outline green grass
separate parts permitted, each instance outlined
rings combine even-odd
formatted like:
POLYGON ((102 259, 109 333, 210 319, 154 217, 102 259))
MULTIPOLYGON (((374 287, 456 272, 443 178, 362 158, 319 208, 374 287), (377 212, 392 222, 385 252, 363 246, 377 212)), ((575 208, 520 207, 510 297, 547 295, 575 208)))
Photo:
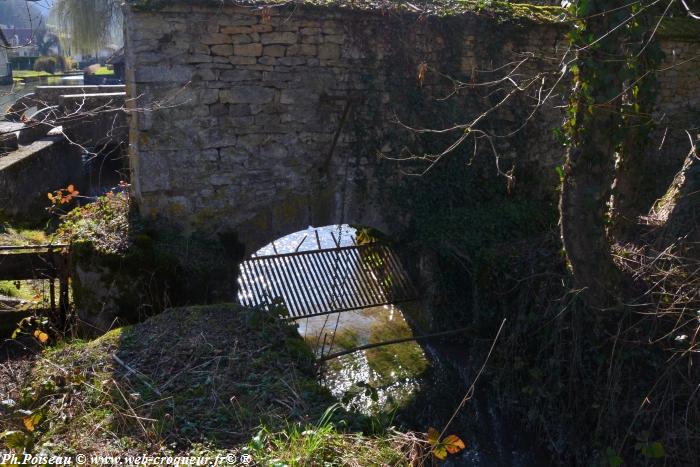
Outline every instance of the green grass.
POLYGON ((5 224, 0 227, 0 245, 18 246, 27 245, 37 245, 48 244, 50 241, 50 237, 44 230, 36 229, 28 229, 5 224))
POLYGON ((243 450, 251 455, 258 465, 294 467, 301 466, 371 466, 405 466, 414 465, 406 455, 410 437, 389 431, 375 436, 364 436, 358 433, 348 433, 341 430, 333 423, 334 412, 339 408, 335 404, 327 410, 316 424, 303 426, 298 424, 290 425, 284 431, 273 432, 263 428, 243 450))
MULTIPOLYGON (((126 445, 133 451, 180 454, 226 452, 254 445, 257 465, 266 465, 271 458, 286 459, 286 465, 345 465, 355 457, 400 466, 404 451, 389 441, 388 436, 370 437, 346 431, 330 422, 330 414, 322 415, 323 409, 333 404, 332 398, 316 381, 310 352, 300 352, 298 343, 304 344, 294 327, 264 311, 245 309, 233 304, 173 309, 137 325, 116 329, 93 341, 74 340, 47 349, 34 365, 19 395, 0 394, 0 400, 15 399, 15 413, 0 417, 0 431, 14 431, 20 433, 15 440, 33 452, 40 446, 54 454, 82 453, 107 455, 123 453, 126 445), (40 419, 34 432, 28 431, 22 420, 30 414, 40 419), (255 443, 255 436, 264 426, 265 440, 255 443)), ((372 462, 355 465, 378 465, 372 462)))
POLYGON ((22 281, 17 284, 13 281, 0 281, 0 296, 10 297, 28 301, 34 301, 37 291, 26 281, 22 281), (19 285, 19 288, 16 286, 19 285))
POLYGON ((103 76, 109 76, 114 75, 114 70, 104 66, 101 66, 97 71, 93 73, 94 75, 103 76))
POLYGON ((61 76, 62 73, 53 74, 46 72, 42 71, 26 70, 13 70, 13 77, 17 79, 30 78, 37 78, 46 77, 61 76))

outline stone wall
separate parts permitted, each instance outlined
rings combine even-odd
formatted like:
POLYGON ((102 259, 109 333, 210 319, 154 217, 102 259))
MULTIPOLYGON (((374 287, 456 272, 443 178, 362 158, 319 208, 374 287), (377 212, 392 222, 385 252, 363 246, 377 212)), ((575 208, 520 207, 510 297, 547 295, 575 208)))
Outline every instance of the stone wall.
MULTIPOLYGON (((126 7, 127 92, 132 99, 130 130, 132 185, 143 215, 176 223, 186 232, 234 232, 249 251, 277 237, 306 227, 343 221, 371 225, 389 232, 400 230, 407 213, 394 213, 385 201, 385 186, 402 182, 405 165, 386 160, 426 149, 444 148, 461 135, 461 130, 447 135, 425 135, 406 130, 405 125, 420 128, 448 127, 477 117, 505 96, 478 86, 455 88, 448 76, 471 84, 503 75, 492 71, 527 58, 517 72, 525 76, 544 70, 559 70, 558 59, 567 45, 561 25, 469 13, 441 18, 415 14, 297 5, 263 9, 239 6, 196 6, 197 2, 175 1, 155 11, 126 7)), ((564 152, 552 133, 563 122, 562 97, 555 97, 513 138, 495 139, 496 159, 490 145, 482 140, 475 153, 491 176, 516 164, 550 182, 555 175, 553 167, 562 163, 564 152)), ((663 89, 660 112, 676 116, 681 109, 687 119, 698 107, 696 62, 680 63, 694 55, 698 45, 675 41, 667 45, 677 66, 662 76, 663 89)), ((505 135, 527 119, 533 103, 530 97, 518 96, 483 120, 486 129, 505 135)), ((684 151, 668 145, 654 157, 677 161, 684 151)), ((468 157, 474 142, 470 141, 459 157, 468 157)))
POLYGON ((50 204, 46 193, 64 188, 71 184, 80 187, 84 185, 84 175, 80 152, 76 151, 61 137, 46 137, 0 158, 0 200, 2 204, 0 211, 0 218, 29 224, 41 222, 48 217, 46 209, 50 204))

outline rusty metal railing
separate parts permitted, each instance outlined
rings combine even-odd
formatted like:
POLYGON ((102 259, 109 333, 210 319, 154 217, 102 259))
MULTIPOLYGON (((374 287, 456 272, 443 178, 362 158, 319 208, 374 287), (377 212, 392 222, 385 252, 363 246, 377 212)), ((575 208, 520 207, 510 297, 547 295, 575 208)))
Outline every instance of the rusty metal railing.
POLYGON ((292 319, 367 308, 415 300, 419 297, 416 289, 402 265, 398 255, 387 245, 378 243, 356 246, 349 246, 255 257, 241 263, 239 267, 239 303, 248 306, 282 303, 292 319))

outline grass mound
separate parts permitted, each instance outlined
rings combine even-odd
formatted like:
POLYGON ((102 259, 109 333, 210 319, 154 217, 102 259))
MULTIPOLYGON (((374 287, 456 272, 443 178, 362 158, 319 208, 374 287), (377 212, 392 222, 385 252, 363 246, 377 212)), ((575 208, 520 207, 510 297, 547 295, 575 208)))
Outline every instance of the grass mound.
POLYGON ((23 432, 25 446, 34 449, 48 449, 58 454, 77 452, 119 454, 128 449, 149 451, 186 451, 199 444, 225 449, 234 447, 249 439, 259 425, 279 428, 290 422, 304 422, 317 419, 321 411, 330 404, 330 399, 313 380, 311 357, 296 330, 262 311, 243 309, 231 304, 174 309, 132 327, 117 329, 91 342, 75 342, 47 351, 37 361, 16 401, 13 413, 3 418, 2 429, 23 432), (32 426, 27 425, 28 418, 33 418, 32 426))
POLYGON ((390 443, 388 438, 369 438, 356 433, 344 433, 321 414, 333 403, 328 392, 316 383, 313 357, 294 327, 264 311, 230 304, 171 309, 140 324, 114 330, 93 341, 72 341, 47 350, 37 357, 30 372, 18 373, 16 384, 1 385, 0 446, 13 450, 58 455, 79 454, 113 456, 131 454, 208 456, 247 451, 260 461, 276 463, 278 459, 289 459, 278 465, 301 465, 321 459, 331 465, 352 465, 353 453, 393 460, 395 465, 404 457, 398 443, 390 443))

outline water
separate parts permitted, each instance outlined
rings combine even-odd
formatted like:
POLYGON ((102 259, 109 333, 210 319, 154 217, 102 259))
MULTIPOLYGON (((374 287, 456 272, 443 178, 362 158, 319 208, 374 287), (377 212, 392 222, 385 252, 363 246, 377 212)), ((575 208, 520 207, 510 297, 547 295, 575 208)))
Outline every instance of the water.
MULTIPOLYGON (((421 375, 428 366, 428 361, 421 347, 414 341, 355 352, 329 361, 322 376, 322 383, 339 399, 345 399, 349 408, 370 415, 386 410, 397 409, 409 402, 418 385, 421 375)), ((413 332, 406 321, 400 308, 393 305, 388 305, 300 319, 296 321, 301 335, 318 355, 326 355, 372 343, 413 336, 413 332)), ((311 227, 279 239, 256 252, 256 257, 300 251, 308 251, 354 245, 357 232, 347 225, 316 228, 311 227)), ((332 287, 340 294, 355 293, 344 281, 344 276, 341 272, 334 278, 327 278, 326 287, 332 287)), ((259 286, 271 292, 271 286, 258 278, 252 278, 259 286)))
POLYGON ((37 81, 29 81, 25 83, 16 83, 13 85, 4 85, 0 86, 0 113, 4 114, 6 109, 22 96, 33 92, 37 86, 52 85, 77 85, 82 84, 83 80, 82 75, 68 75, 70 76, 50 77, 42 78, 37 81))
MULTIPOLYGON (((450 417, 473 380, 484 355, 467 355, 459 345, 450 346, 429 341, 411 341, 356 352, 329 360, 324 366, 321 381, 339 401, 343 402, 348 409, 368 415, 388 415, 397 425, 424 433, 431 427, 441 429, 450 417)), ((550 464, 545 454, 538 451, 525 429, 502 414, 495 403, 477 387, 475 397, 467 403, 448 429, 447 434, 457 434, 468 445, 462 453, 449 457, 444 466, 542 466, 550 464)), ((316 353, 325 355, 367 344, 413 336, 414 332, 400 307, 389 305, 297 320, 299 332, 316 353)), ((286 253, 352 245, 357 232, 348 225, 307 229, 282 238, 256 252, 258 256, 286 253)), ((258 281, 258 286, 270 287, 258 281)), ((485 353, 490 343, 485 343, 485 353)))

